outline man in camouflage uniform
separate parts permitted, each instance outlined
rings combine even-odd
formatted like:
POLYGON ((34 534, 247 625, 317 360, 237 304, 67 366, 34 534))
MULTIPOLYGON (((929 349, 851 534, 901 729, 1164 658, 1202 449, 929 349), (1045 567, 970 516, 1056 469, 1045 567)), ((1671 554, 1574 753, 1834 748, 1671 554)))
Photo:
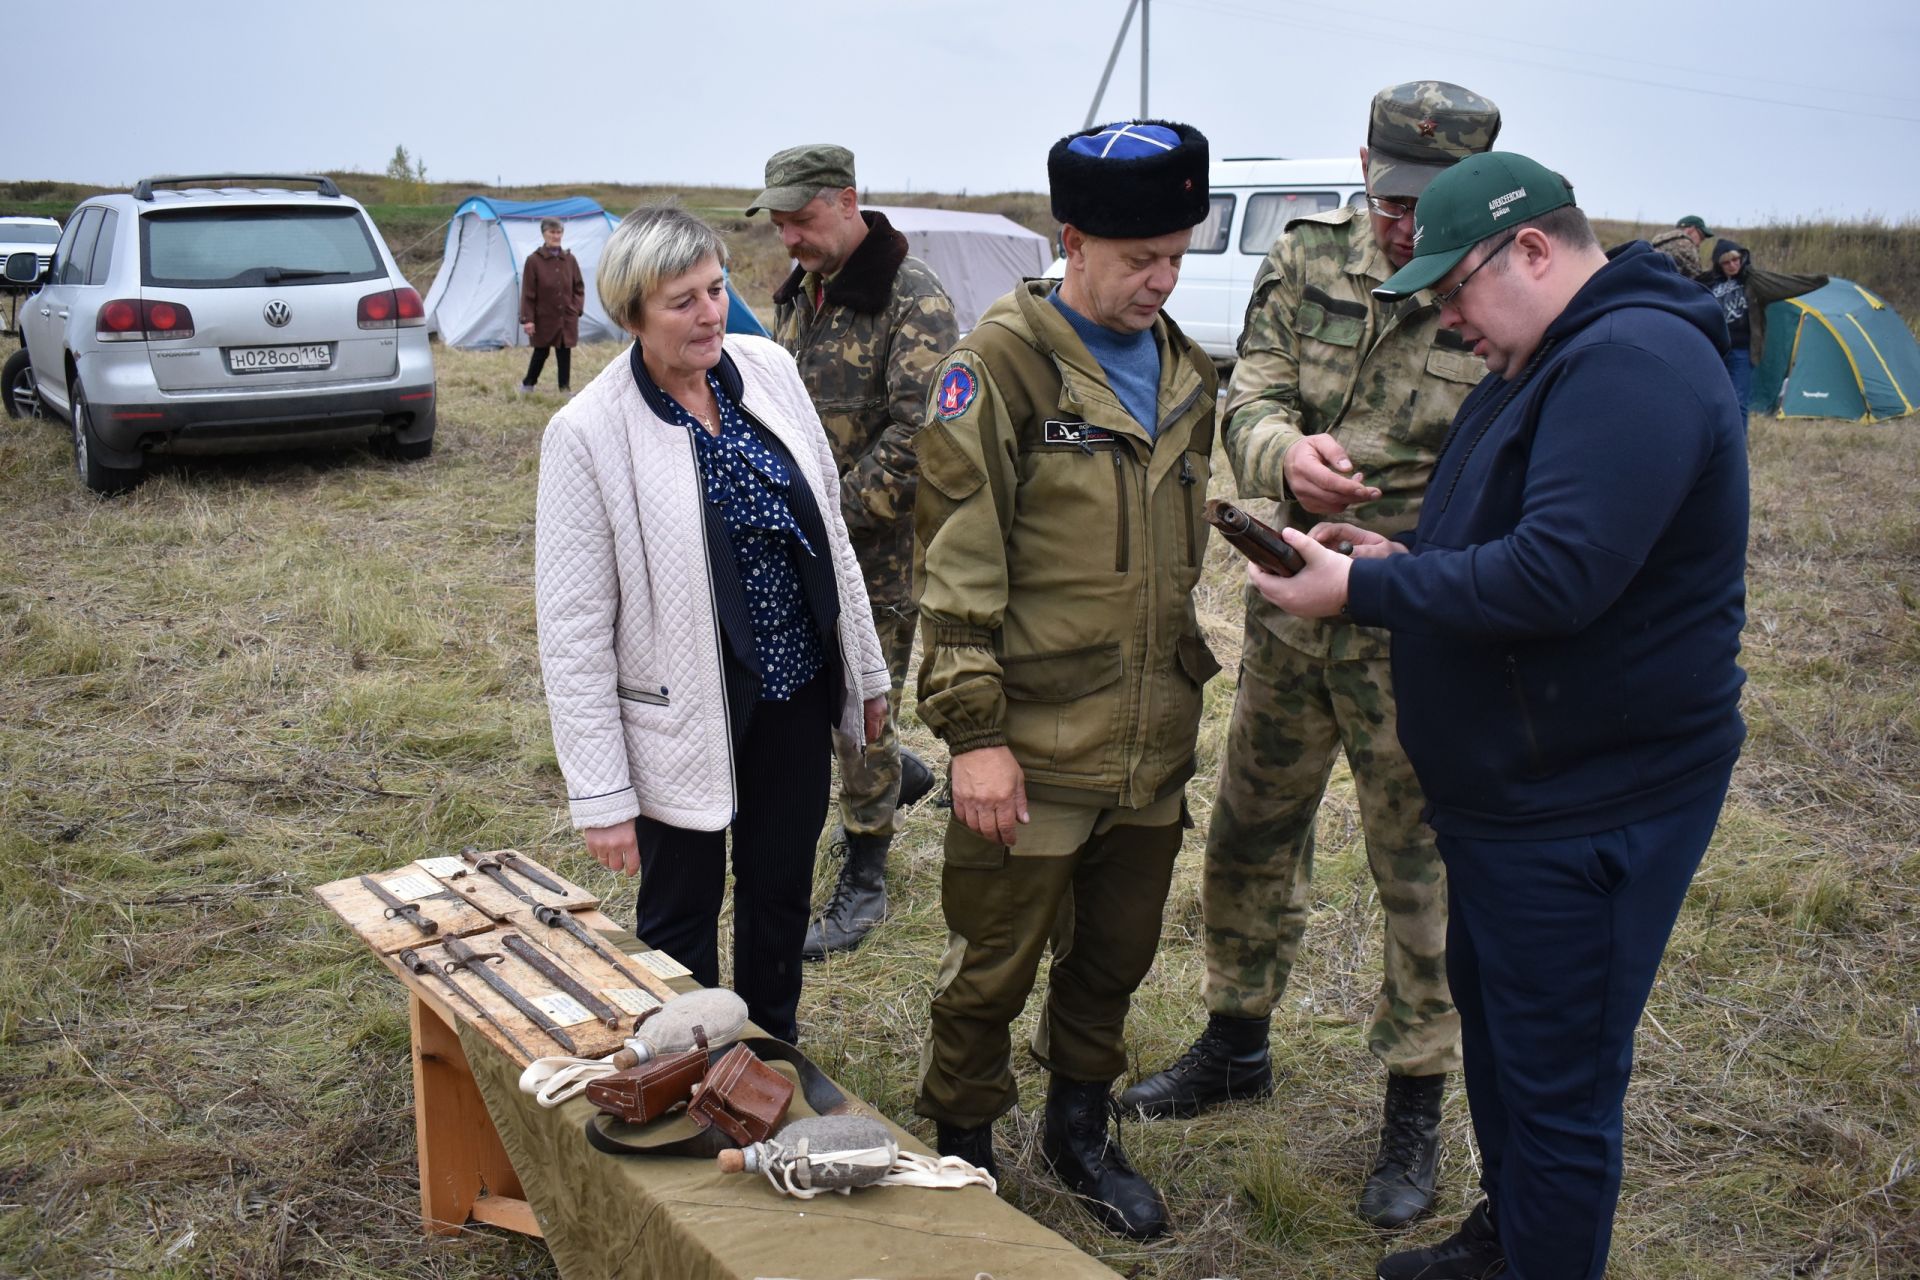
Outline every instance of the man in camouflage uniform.
POLYGON ((1132 994, 1153 963, 1175 858, 1182 844, 1204 682, 1217 672, 1192 605, 1207 535, 1202 516, 1214 435, 1217 374, 1206 354, 1162 315, 1194 227, 1208 214, 1208 145, 1197 129, 1161 121, 1086 129, 1055 144, 1048 163, 1053 215, 1064 224, 1065 278, 1027 283, 995 303, 941 368, 920 450, 923 485, 916 517, 917 582, 924 630, 918 713, 951 750, 953 811, 943 850, 942 905, 951 935, 935 988, 915 1112, 936 1121, 938 1150, 992 1168, 992 1122, 1018 1101, 1009 1036, 1051 942, 1054 961, 1032 1052, 1050 1072, 1040 1146, 1046 1165, 1108 1229, 1142 1240, 1166 1230, 1166 1205, 1109 1136, 1110 1085, 1125 1069, 1124 1024, 1132 994))
MULTIPOLYGON (((1432 1207, 1444 1075, 1459 1066, 1458 1023, 1445 981, 1445 880, 1416 779, 1397 740, 1385 631, 1340 622, 1292 619, 1249 590, 1240 678, 1206 851, 1202 891, 1209 1027, 1178 1062, 1123 1093, 1121 1103, 1149 1117, 1195 1114, 1222 1101, 1270 1094, 1269 1018, 1286 985, 1309 912, 1315 818, 1337 751, 1347 753, 1386 926, 1382 986, 1367 1027, 1368 1046, 1389 1070, 1381 1144, 1359 1208, 1376 1225, 1400 1226, 1432 1207)), ((1457 85, 1417 81, 1383 90, 1373 100, 1368 146, 1361 151, 1370 203, 1294 220, 1271 250, 1257 277, 1226 406, 1225 445, 1242 495, 1278 498, 1283 521, 1305 531, 1327 514, 1387 535, 1412 528, 1449 421, 1484 371, 1425 293, 1395 306, 1379 303, 1371 290, 1413 255, 1411 210, 1429 179, 1461 157, 1491 148, 1501 121, 1494 105, 1457 85)))
POLYGON ((1649 242, 1652 248, 1672 258, 1677 268, 1686 275, 1696 277, 1703 271, 1697 248, 1712 232, 1698 215, 1689 215, 1680 219, 1674 227, 1652 237, 1649 242))
POLYGON ((871 608, 891 672, 890 713, 881 736, 869 745, 835 733, 840 779, 839 807, 847 855, 828 905, 809 928, 801 954, 811 960, 855 947, 887 911, 884 869, 898 811, 925 796, 934 782, 929 766, 899 744, 895 724, 912 645, 914 618, 911 596, 912 515, 918 481, 914 437, 923 423, 932 371, 959 337, 950 299, 929 267, 907 253, 907 241, 880 213, 858 210, 853 154, 838 145, 807 145, 780 151, 766 163, 766 187, 747 214, 764 207, 798 265, 775 293, 777 341, 794 357, 841 467, 842 509, 855 553, 865 573, 871 608))

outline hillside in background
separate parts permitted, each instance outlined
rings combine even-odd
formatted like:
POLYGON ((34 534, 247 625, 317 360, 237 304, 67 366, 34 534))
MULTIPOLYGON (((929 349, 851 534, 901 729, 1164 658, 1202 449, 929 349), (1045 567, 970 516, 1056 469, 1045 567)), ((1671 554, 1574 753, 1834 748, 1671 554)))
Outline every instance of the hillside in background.
MULTIPOLYGON (((593 183, 496 188, 476 183, 403 182, 376 175, 340 171, 329 175, 349 194, 368 206, 404 271, 424 291, 438 269, 444 246, 444 226, 461 200, 476 193, 521 201, 588 195, 618 217, 640 204, 672 198, 713 221, 730 243, 736 287, 751 304, 765 312, 768 296, 789 270, 789 261, 765 216, 745 219, 743 209, 759 188, 593 183)), ((1777 223, 1755 228, 1717 227, 1717 232, 1747 246, 1759 266, 1791 272, 1819 272, 1846 277, 1885 297, 1920 333, 1920 219, 1899 221, 1777 223)), ((918 205, 1001 214, 1052 239, 1057 230, 1044 195, 1025 191, 987 194, 864 191, 864 203, 918 205)), ((112 188, 37 181, 0 182, 0 212, 64 217, 81 198, 112 188)), ((1659 231, 1662 225, 1596 219, 1601 241, 1610 245, 1659 231)))

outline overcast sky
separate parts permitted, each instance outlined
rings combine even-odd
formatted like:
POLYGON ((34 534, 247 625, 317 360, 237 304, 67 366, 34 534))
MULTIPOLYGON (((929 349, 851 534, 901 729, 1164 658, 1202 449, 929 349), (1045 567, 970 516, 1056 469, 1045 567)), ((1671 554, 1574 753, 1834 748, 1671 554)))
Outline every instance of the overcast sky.
MULTIPOLYGON (((1126 7, 1125 0, 717 0, 563 0, 509 5, 488 0, 324 0, 309 4, 39 0, 5 7, 8 47, 46 55, 18 59, 2 177, 124 184, 154 173, 384 167, 397 143, 425 160, 430 179, 504 184, 577 181, 757 184, 766 154, 795 142, 833 140, 855 149, 862 186, 885 190, 1044 190, 1047 146, 1081 124, 1126 7)), ((1497 102, 1506 120, 1500 144, 1565 172, 1591 213, 1669 222, 1684 212, 1735 225, 1788 218, 1920 217, 1920 5, 1911 0, 1854 0, 1839 11, 1801 0, 1722 5, 1620 0, 1602 6, 1492 0, 1473 6, 1356 0, 1151 0, 1151 113, 1200 126, 1218 155, 1346 156, 1364 142, 1367 101, 1383 85, 1422 77, 1456 81, 1497 102)), ((1137 115, 1140 98, 1137 18, 1100 111, 1102 120, 1137 115)))

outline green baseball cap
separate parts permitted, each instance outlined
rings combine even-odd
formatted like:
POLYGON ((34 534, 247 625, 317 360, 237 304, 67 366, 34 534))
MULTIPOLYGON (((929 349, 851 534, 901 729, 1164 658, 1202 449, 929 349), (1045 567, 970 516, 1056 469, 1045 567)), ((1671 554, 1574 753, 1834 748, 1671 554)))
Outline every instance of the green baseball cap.
POLYGON ((1475 245, 1511 226, 1575 202, 1570 186, 1557 174, 1524 155, 1508 152, 1490 152, 1463 159, 1434 178, 1414 208, 1415 257, 1372 292, 1381 299, 1396 300, 1433 286, 1462 260, 1475 245))
POLYGON ((1679 228, 1693 228, 1701 232, 1704 237, 1714 234, 1699 215, 1688 215, 1679 219, 1675 225, 1679 228))
POLYGON ((763 208, 790 213, 802 208, 824 189, 837 190, 856 186, 853 153, 844 147, 831 144, 808 144, 779 151, 767 161, 765 168, 765 188, 745 211, 749 217, 763 208))

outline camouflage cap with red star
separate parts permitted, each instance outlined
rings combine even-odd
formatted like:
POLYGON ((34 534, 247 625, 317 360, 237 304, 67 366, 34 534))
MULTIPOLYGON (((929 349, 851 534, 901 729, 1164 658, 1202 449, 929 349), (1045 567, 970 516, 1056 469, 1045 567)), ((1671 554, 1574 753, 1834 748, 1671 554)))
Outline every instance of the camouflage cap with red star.
POLYGON ((1367 178, 1370 195, 1390 199, 1416 199, 1435 175, 1466 156, 1491 150, 1502 126, 1499 110, 1493 103, 1460 86, 1446 82, 1420 81, 1394 85, 1380 91, 1372 101, 1368 142, 1367 178))

